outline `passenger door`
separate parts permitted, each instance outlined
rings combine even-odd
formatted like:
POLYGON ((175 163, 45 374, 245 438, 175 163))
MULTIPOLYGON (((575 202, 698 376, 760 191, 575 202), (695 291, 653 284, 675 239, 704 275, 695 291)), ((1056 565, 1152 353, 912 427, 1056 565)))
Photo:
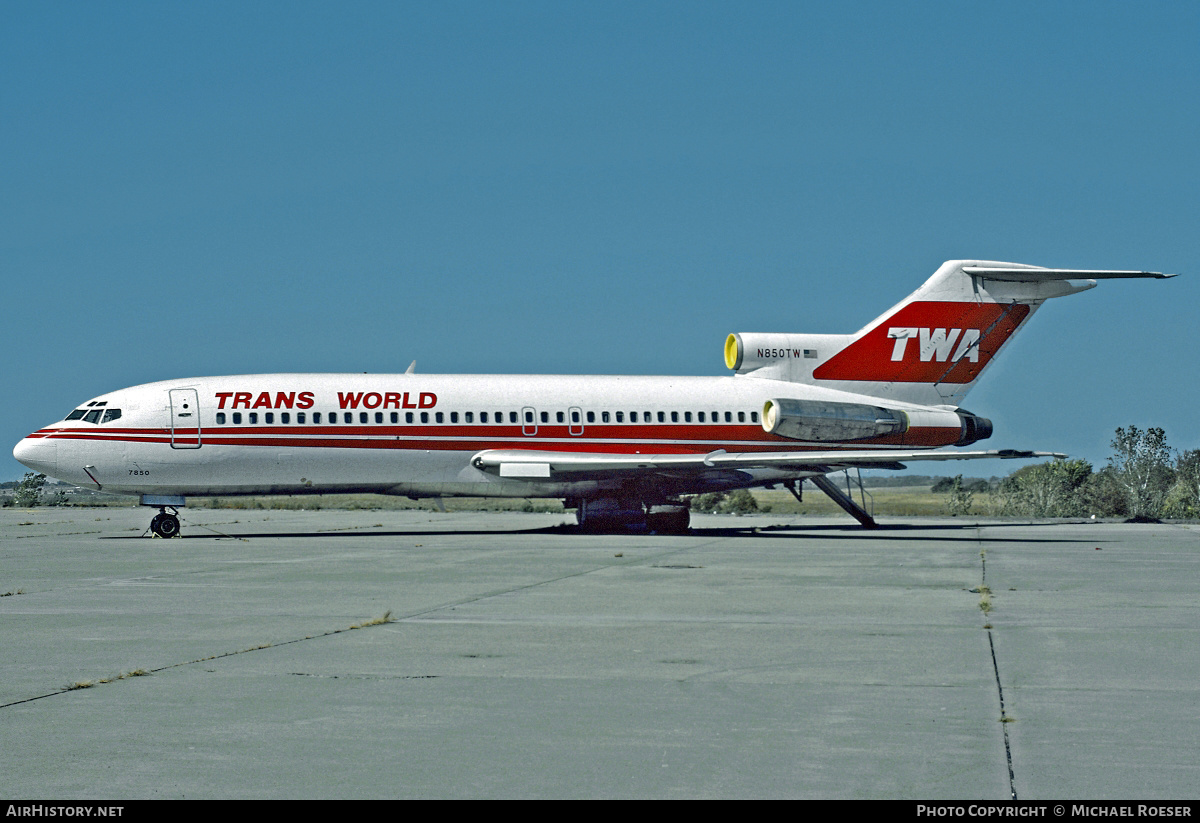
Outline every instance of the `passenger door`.
POLYGON ((171 447, 177 449, 196 449, 202 446, 198 394, 196 389, 169 389, 171 429, 171 447))

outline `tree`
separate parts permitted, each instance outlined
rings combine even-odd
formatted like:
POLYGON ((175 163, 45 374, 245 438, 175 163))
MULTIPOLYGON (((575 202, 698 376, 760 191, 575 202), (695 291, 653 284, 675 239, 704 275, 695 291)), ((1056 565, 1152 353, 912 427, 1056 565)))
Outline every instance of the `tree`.
POLYGON ((930 490, 934 493, 949 493, 958 490, 964 490, 970 492, 987 492, 991 486, 987 480, 980 478, 963 479, 962 474, 953 478, 949 477, 940 478, 932 485, 930 490))
POLYGON ((691 498, 689 502, 691 510, 701 512, 743 514, 752 513, 759 510, 757 503, 753 496, 748 490, 741 489, 730 492, 715 492, 702 494, 691 498))
POLYGON ((1081 493, 1088 511, 1099 516, 1128 516, 1128 501, 1112 467, 1107 466, 1091 475, 1081 493))
POLYGON ((954 477, 949 483, 948 498, 946 504, 948 512, 951 516, 965 515, 969 514, 973 501, 973 493, 964 487, 961 474, 954 477))
POLYGON ((46 475, 37 473, 27 472, 15 488, 12 505, 19 508, 27 508, 37 506, 40 501, 41 492, 46 480, 46 475))
POLYGON ((1175 483, 1168 493, 1165 512, 1170 516, 1186 518, 1200 518, 1200 449, 1177 453, 1174 470, 1175 483))
POLYGON ((1085 491, 1092 476, 1092 467, 1086 460, 1057 460, 1025 467, 1015 472, 1002 482, 996 493, 1002 513, 1020 514, 1036 517, 1057 517, 1078 516, 1086 513, 1088 502, 1085 491))
POLYGON ((1174 481, 1170 452, 1163 429, 1155 427, 1142 431, 1131 425, 1128 429, 1118 428, 1111 444, 1116 453, 1108 459, 1112 477, 1124 496, 1129 517, 1140 519, 1156 519, 1162 514, 1167 495, 1174 481))

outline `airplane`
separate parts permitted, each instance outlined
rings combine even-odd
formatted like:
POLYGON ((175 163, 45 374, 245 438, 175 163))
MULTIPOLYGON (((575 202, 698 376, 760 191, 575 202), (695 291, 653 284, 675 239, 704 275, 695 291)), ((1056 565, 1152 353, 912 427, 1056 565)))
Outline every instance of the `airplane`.
POLYGON ((826 476, 850 468, 904 469, 907 462, 994 458, 1065 457, 1055 452, 957 449, 991 437, 992 423, 959 405, 1001 349, 1046 300, 1094 288, 1098 279, 1173 277, 1159 272, 1057 269, 992 261, 948 260, 915 292, 854 334, 734 333, 724 343, 727 376, 426 375, 415 372, 415 363, 403 374, 266 374, 192 378, 149 383, 100 395, 18 442, 12 454, 30 469, 81 487, 139 497, 142 505, 159 508, 150 529, 162 538, 180 535, 179 511, 189 497, 286 494, 375 493, 430 499, 455 496, 562 499, 583 528, 684 533, 689 527, 688 495, 782 485, 798 497, 797 484, 809 480, 868 528, 877 525, 869 513, 826 476))

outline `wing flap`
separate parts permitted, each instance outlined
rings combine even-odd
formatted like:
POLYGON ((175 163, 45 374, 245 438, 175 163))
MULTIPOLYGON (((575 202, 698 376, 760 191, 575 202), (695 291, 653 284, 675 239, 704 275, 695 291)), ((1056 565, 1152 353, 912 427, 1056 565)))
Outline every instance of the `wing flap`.
POLYGON ((476 454, 471 462, 478 469, 513 478, 544 478, 552 476, 597 472, 650 474, 668 471, 701 471, 717 469, 788 468, 804 471, 832 471, 847 468, 895 468, 901 462, 994 459, 1066 458, 1062 453, 1008 449, 964 451, 946 450, 834 450, 799 452, 761 452, 731 453, 719 450, 704 454, 623 454, 576 452, 550 452, 531 450, 488 450, 476 454))

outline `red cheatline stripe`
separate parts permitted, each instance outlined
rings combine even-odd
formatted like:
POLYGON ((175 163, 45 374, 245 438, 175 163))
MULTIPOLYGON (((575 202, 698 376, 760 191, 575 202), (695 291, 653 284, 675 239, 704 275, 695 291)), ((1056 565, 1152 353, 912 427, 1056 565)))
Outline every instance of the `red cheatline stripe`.
MULTIPOLYGON (((961 434, 957 428, 914 428, 905 435, 894 435, 851 444, 799 444, 795 441, 758 431, 756 435, 740 441, 714 437, 684 426, 668 427, 655 433, 670 433, 674 437, 642 438, 620 438, 590 433, 581 437, 523 436, 514 428, 505 435, 489 435, 465 428, 431 427, 415 432, 411 429, 332 427, 311 426, 285 429, 241 428, 203 429, 202 436, 203 445, 408 450, 468 451, 504 448, 521 448, 573 452, 624 453, 705 453, 720 448, 742 452, 765 451, 806 451, 879 446, 941 446, 954 441, 961 434)), ((34 434, 53 439, 168 444, 172 442, 171 432, 161 429, 45 430, 34 434)), ((175 430, 175 444, 190 445, 196 443, 196 430, 175 430)))

